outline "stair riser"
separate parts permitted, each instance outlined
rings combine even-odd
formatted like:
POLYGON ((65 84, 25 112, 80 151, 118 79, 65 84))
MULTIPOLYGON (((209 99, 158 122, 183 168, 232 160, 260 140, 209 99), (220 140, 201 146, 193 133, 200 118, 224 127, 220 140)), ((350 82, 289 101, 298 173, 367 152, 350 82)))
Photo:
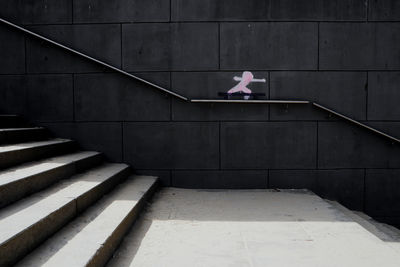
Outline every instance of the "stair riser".
POLYGON ((37 223, 21 232, 17 235, 0 245, 0 266, 8 266, 15 263, 49 237, 69 222, 81 212, 103 196, 107 192, 113 189, 113 186, 117 184, 129 175, 129 169, 126 168, 112 176, 106 181, 97 186, 76 199, 74 199, 59 209, 37 223))
POLYGON ((97 154, 91 157, 86 158, 76 162, 56 168, 28 177, 25 179, 21 180, 1 186, 0 187, 0 208, 47 187, 62 179, 72 176, 74 174, 98 165, 102 162, 102 154, 97 154))
POLYGON ((27 142, 32 141, 43 140, 49 137, 49 134, 47 130, 40 128, 38 129, 21 130, 11 131, 0 131, 0 144, 13 144, 27 142))
POLYGON ((66 142, 62 143, 55 144, 39 147, 0 153, 0 169, 9 167, 30 161, 38 160, 43 158, 62 154, 70 152, 76 149, 76 142, 66 142))
POLYGON ((156 181, 143 196, 135 206, 115 230, 112 234, 96 253, 90 260, 86 265, 86 267, 93 267, 104 266, 111 258, 113 254, 123 239, 126 233, 129 231, 133 224, 140 214, 148 200, 152 197, 158 187, 158 183, 156 181))
POLYGON ((29 125, 20 118, 21 117, 15 116, 0 116, 0 128, 11 128, 26 127, 29 125))

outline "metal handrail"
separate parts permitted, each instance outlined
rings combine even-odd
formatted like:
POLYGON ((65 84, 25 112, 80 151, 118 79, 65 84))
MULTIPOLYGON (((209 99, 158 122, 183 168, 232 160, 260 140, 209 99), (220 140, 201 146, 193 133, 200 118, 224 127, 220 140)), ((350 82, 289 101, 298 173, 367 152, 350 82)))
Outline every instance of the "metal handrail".
POLYGON ((393 141, 400 143, 400 139, 394 137, 376 129, 365 124, 355 120, 349 117, 337 112, 333 110, 323 106, 319 104, 314 102, 313 105, 323 110, 333 114, 337 116, 353 123, 359 126, 367 129, 381 135, 386 137, 392 140, 393 141))
POLYGON ((101 65, 105 67, 113 70, 127 76, 144 83, 169 94, 179 98, 186 101, 189 99, 181 95, 155 84, 136 76, 118 68, 102 61, 94 58, 78 51, 70 47, 61 44, 55 41, 33 32, 1 18, 0 17, 0 21, 6 24, 23 32, 50 43, 56 46, 66 50, 87 59, 101 65))
POLYGON ((252 104, 250 103, 257 104, 307 104, 311 102, 304 100, 272 100, 264 99, 266 100, 261 99, 251 100, 231 99, 191 99, 190 102, 197 103, 247 103, 252 104))
MULTIPOLYGON (((25 33, 50 43, 58 47, 96 63, 129 77, 139 81, 155 88, 168 94, 176 97, 182 100, 187 101, 191 103, 223 103, 268 104, 308 104, 312 102, 305 100, 252 100, 208 99, 191 99, 155 84, 118 68, 102 61, 80 52, 72 48, 68 47, 48 38, 17 25, 4 19, 0 18, 0 22, 1 22, 10 26, 25 33)), ((353 119, 314 102, 312 105, 323 110, 333 114, 357 125, 390 139, 395 142, 400 143, 400 139, 394 137, 353 119)))

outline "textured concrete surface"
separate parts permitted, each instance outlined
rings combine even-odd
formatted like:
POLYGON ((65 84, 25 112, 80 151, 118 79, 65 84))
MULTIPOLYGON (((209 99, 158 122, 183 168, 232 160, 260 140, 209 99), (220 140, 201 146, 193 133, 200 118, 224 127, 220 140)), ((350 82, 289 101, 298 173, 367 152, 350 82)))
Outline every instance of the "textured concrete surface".
POLYGON ((123 237, 125 233, 130 227, 132 222, 138 215, 147 198, 152 192, 156 183, 157 177, 132 176, 126 181, 91 207, 81 215, 61 230, 21 261, 17 266, 67 266, 102 266, 112 254, 115 248, 123 237))
POLYGON ((400 259, 400 253, 387 244, 380 237, 372 233, 330 204, 308 191, 241 190, 237 191, 214 191, 167 188, 160 192, 146 214, 134 225, 133 230, 126 238, 108 266, 279 266, 397 266, 400 259))

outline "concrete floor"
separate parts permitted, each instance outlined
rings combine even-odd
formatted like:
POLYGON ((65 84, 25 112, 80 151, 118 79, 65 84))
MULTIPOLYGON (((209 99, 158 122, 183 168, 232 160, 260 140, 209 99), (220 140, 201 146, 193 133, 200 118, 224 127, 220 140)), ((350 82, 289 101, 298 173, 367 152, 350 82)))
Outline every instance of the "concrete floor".
POLYGON ((343 213, 317 196, 307 191, 235 190, 226 190, 214 191, 165 188, 155 196, 153 203, 134 226, 110 262, 108 266, 247 266, 316 266, 320 267, 335 266, 374 266, 400 266, 400 253, 389 246, 375 235, 365 229, 343 213))

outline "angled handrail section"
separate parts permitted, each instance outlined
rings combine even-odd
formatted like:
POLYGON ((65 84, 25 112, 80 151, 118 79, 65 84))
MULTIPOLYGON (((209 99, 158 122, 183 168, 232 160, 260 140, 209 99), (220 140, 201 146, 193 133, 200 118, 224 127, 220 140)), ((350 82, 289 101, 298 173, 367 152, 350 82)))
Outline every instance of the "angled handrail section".
POLYGON ((0 18, 0 22, 4 23, 12 27, 25 33, 52 44, 58 47, 96 63, 134 79, 144 83, 169 94, 179 98, 186 101, 189 99, 181 95, 155 84, 134 75, 118 68, 102 61, 94 58, 86 54, 80 52, 70 47, 61 44, 55 41, 45 37, 41 35, 24 28, 6 20, 0 18))
POLYGON ((253 104, 307 104, 312 103, 313 106, 335 115, 341 118, 380 135, 390 139, 395 142, 400 143, 400 139, 394 137, 360 122, 317 103, 306 100, 267 100, 269 99, 261 100, 246 100, 224 99, 190 99, 187 97, 167 89, 163 87, 148 81, 116 67, 78 51, 70 47, 66 46, 48 38, 17 25, 7 20, 0 18, 0 22, 5 24, 24 33, 35 37, 77 55, 110 69, 148 85, 168 94, 190 103, 230 103, 253 104))
POLYGON ((378 134, 386 137, 392 140, 393 141, 400 143, 400 139, 394 137, 390 135, 371 127, 365 124, 355 120, 349 117, 337 112, 333 110, 323 106, 319 104, 314 102, 313 105, 314 106, 319 108, 323 110, 333 114, 343 119, 353 123, 359 126, 374 132, 378 134))

